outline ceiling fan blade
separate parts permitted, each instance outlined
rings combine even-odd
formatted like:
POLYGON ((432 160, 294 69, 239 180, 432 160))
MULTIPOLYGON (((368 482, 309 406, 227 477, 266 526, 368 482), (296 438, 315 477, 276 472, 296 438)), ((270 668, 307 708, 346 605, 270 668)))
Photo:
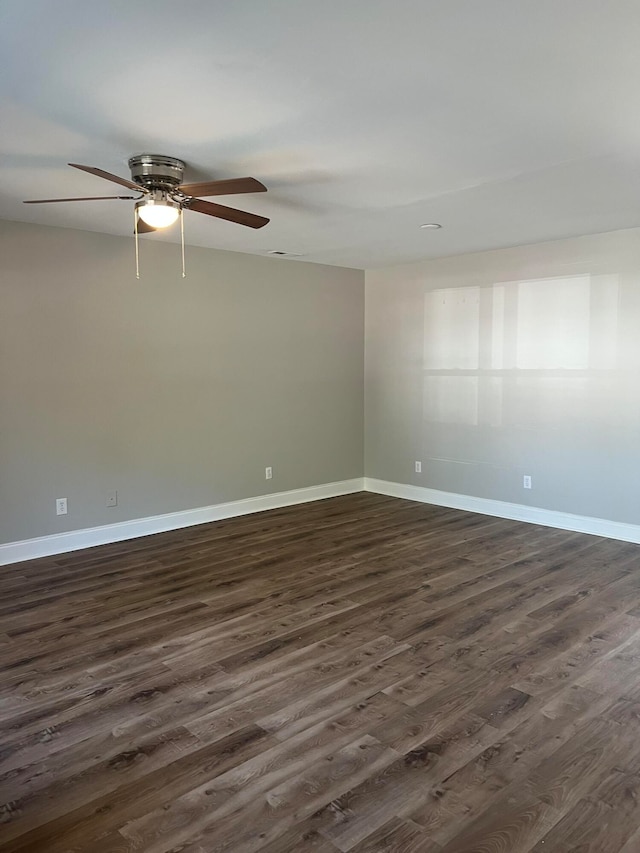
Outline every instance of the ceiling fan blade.
POLYGON ((137 221, 137 231, 139 235, 156 232, 154 231, 158 230, 152 226, 148 225, 143 219, 138 216, 137 221))
POLYGON ((131 196, 107 196, 103 197, 88 197, 53 199, 25 200, 23 203, 30 204, 53 203, 64 202, 72 202, 94 200, 106 200, 110 199, 129 200, 133 200, 137 197, 131 196))
POLYGON ((250 177, 242 178, 187 184, 183 185, 177 188, 186 195, 197 197, 220 195, 263 192, 268 190, 261 182, 254 178, 250 177))
POLYGON ((132 181, 112 174, 98 168, 73 163, 69 163, 70 166, 124 186, 130 189, 134 189, 142 193, 146 193, 149 191, 146 188, 132 181))
POLYGON ((266 225, 270 220, 264 217, 247 212, 194 198, 183 203, 185 208, 250 227, 256 229, 260 228, 266 225))

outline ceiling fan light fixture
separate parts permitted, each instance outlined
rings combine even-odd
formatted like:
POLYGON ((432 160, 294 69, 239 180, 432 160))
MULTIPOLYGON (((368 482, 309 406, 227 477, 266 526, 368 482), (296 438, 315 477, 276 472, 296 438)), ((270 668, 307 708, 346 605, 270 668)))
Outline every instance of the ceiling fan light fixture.
POLYGON ((159 199, 152 198, 146 199, 146 198, 139 201, 136 205, 139 217, 148 225, 158 229, 168 227, 176 222, 179 216, 181 206, 177 203, 165 198, 159 199))

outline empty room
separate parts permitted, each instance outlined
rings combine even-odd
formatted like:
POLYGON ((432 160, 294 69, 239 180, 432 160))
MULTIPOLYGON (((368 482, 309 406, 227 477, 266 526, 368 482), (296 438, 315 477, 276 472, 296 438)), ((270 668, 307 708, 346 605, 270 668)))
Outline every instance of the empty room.
POLYGON ((233 0, 1 0, 0 22, 0 852, 14 853, 640 853, 640 2, 636 0, 233 0))

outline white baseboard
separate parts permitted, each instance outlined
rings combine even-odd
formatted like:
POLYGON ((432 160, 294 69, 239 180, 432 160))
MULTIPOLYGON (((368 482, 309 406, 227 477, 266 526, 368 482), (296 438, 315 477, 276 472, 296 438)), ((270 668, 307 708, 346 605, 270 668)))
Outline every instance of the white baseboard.
POLYGON ((96 546, 135 538, 257 512, 364 491, 363 478, 347 480, 265 495, 204 507, 56 534, 0 545, 0 566, 46 556, 50 556, 96 546))
POLYGON ((365 491, 431 504, 541 525, 566 530, 590 534, 613 539, 635 543, 640 543, 640 526, 598 518, 577 515, 535 507, 441 491, 428 488, 365 477, 364 482, 365 491))
POLYGON ((68 532, 0 545, 0 566, 140 537, 252 513, 333 497, 365 491, 514 520, 640 544, 640 526, 471 496, 365 477, 254 497, 205 507, 68 532))

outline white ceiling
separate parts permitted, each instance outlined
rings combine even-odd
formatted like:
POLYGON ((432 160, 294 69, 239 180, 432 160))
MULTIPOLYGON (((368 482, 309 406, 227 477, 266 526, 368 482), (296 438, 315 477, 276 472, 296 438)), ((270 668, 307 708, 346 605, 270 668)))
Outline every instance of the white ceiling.
MULTIPOLYGON (((267 183, 269 193, 216 199, 273 218, 271 223, 259 232, 192 213, 184 217, 188 243, 260 254, 274 249, 301 254, 304 260, 363 268, 640 225, 640 0, 249 0, 57 0, 2 0, 0 7, 0 217, 127 235, 132 229, 131 201, 24 206, 21 199, 118 193, 120 188, 65 166, 70 161, 94 165, 128 177, 127 157, 144 152, 171 154, 188 162, 188 179, 254 176, 267 183), (421 222, 442 222, 441 231, 419 230, 421 222)), ((178 229, 146 239, 178 239, 178 229)))

